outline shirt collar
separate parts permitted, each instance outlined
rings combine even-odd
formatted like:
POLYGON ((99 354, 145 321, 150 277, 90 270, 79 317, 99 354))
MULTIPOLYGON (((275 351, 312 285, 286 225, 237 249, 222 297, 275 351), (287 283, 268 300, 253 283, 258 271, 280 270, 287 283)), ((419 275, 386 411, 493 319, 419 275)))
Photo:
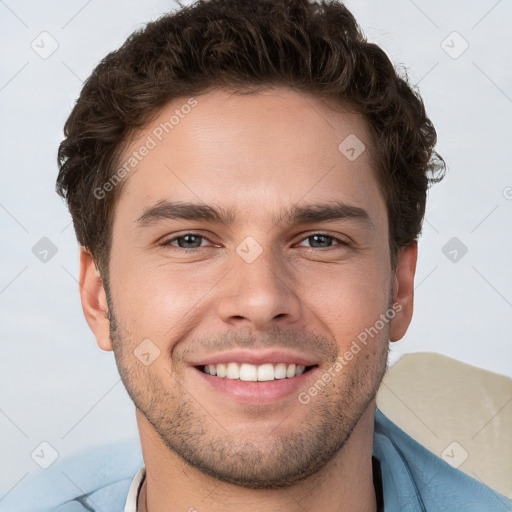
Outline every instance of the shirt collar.
POLYGON ((143 465, 138 471, 132 481, 124 508, 124 512, 138 512, 138 508, 137 506, 140 489, 144 481, 146 474, 145 465, 143 465))

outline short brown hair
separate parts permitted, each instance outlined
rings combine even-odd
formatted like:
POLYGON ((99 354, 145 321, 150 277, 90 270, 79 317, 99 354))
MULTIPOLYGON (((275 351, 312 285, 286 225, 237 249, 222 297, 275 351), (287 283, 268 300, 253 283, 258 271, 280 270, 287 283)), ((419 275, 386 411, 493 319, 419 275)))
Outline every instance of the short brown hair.
POLYGON ((329 96, 352 106, 365 117, 370 126, 376 175, 386 202, 389 224, 389 240, 392 268, 396 268, 398 249, 411 244, 419 236, 425 211, 427 190, 430 184, 441 180, 445 171, 444 160, 433 150, 437 140, 435 129, 426 114, 422 99, 405 76, 401 77, 381 48, 367 41, 353 16, 342 3, 334 0, 315 2, 304 0, 199 0, 194 4, 163 16, 133 33, 119 49, 110 53, 100 62, 86 82, 64 128, 65 139, 60 144, 58 154, 59 172, 56 188, 58 193, 67 200, 79 243, 89 249, 104 279, 108 279, 113 213, 122 183, 100 199, 93 192, 112 178, 131 135, 150 121, 164 105, 175 98, 198 95, 216 87, 242 91, 252 87, 285 86, 321 97, 329 96))

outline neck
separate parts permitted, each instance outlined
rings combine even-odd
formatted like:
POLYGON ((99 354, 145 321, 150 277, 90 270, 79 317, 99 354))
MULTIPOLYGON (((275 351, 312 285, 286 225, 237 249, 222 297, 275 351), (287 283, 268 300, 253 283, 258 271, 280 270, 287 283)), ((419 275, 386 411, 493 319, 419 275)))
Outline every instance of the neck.
POLYGON ((372 472, 372 454, 375 406, 372 402, 366 410, 342 449, 315 475, 291 487, 283 489, 249 489, 222 482, 192 467, 166 448, 147 421, 137 412, 142 449, 146 468, 146 476, 139 495, 138 512, 175 512, 179 511, 202 512, 237 512, 241 509, 258 510, 262 512, 302 512, 306 510, 313 512, 329 510, 339 512, 373 512, 377 509, 372 472))

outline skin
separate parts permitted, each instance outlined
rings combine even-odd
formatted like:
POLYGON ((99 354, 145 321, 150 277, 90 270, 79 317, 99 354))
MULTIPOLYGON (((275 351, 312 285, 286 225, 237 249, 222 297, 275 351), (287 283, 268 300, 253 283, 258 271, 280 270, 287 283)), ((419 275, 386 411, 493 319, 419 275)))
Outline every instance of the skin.
MULTIPOLYGON (((395 273, 390 266, 386 206, 367 150, 351 162, 337 148, 349 134, 354 134, 369 148, 369 129, 363 117, 325 100, 282 87, 247 95, 232 94, 224 90, 214 90, 195 98, 198 103, 129 174, 115 209, 109 283, 104 283, 89 252, 83 247, 80 256, 80 291, 84 314, 101 350, 113 350, 122 380, 136 406, 136 416, 147 474, 139 499, 139 510, 152 512, 188 510, 207 511, 372 511, 376 509, 371 463, 376 392, 386 369, 389 341, 401 340, 410 323, 413 307, 413 285, 417 256, 416 242, 400 251, 395 273), (357 337, 393 305, 400 304, 400 311, 354 356, 308 404, 301 404, 295 393, 273 404, 241 404, 206 386, 190 363, 228 347, 296 349, 318 360, 318 377, 327 372, 357 337), (235 211, 235 223, 230 226, 202 221, 166 219, 140 230, 135 222, 145 209, 164 199, 203 203, 235 211), (335 199, 367 210, 373 228, 350 218, 298 226, 272 219, 292 206, 318 203, 335 199), (159 349, 160 355, 147 367, 134 354, 135 348, 147 338, 159 349), (250 235, 263 251, 251 264, 238 255, 237 246, 250 235), (171 246, 159 246, 160 242, 192 232, 205 238, 175 240, 171 246), (331 238, 312 240, 311 236, 319 233, 331 238)), ((189 98, 179 98, 162 109, 156 119, 133 139, 126 155, 137 149, 160 122, 164 122, 189 98)), ((307 391, 315 381, 307 378, 299 391, 307 391)))

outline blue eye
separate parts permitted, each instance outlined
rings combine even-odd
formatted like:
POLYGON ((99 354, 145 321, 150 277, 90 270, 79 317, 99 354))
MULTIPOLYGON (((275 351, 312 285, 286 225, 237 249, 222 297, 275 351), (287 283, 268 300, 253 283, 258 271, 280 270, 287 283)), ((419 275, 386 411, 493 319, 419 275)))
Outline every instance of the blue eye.
MULTIPOLYGON (((306 240, 315 240, 314 244, 315 243, 319 243, 322 244, 322 239, 325 240, 329 240, 334 241, 339 243, 336 245, 348 245, 347 243, 342 240, 339 239, 332 236, 320 233, 316 233, 310 235, 303 239, 303 241, 306 240)), ((328 248, 332 246, 334 244, 330 243, 326 246, 328 247, 323 246, 322 248, 328 248)), ((315 248, 319 248, 317 247, 312 247, 315 248)))
POLYGON ((201 243, 198 247, 197 244, 197 240, 202 239, 206 240, 205 237, 196 233, 188 233, 166 240, 159 245, 166 246, 171 246, 174 241, 185 240, 186 247, 180 247, 172 246, 178 250, 196 249, 201 247, 201 243), (192 244, 192 247, 191 247, 187 244, 192 244))

